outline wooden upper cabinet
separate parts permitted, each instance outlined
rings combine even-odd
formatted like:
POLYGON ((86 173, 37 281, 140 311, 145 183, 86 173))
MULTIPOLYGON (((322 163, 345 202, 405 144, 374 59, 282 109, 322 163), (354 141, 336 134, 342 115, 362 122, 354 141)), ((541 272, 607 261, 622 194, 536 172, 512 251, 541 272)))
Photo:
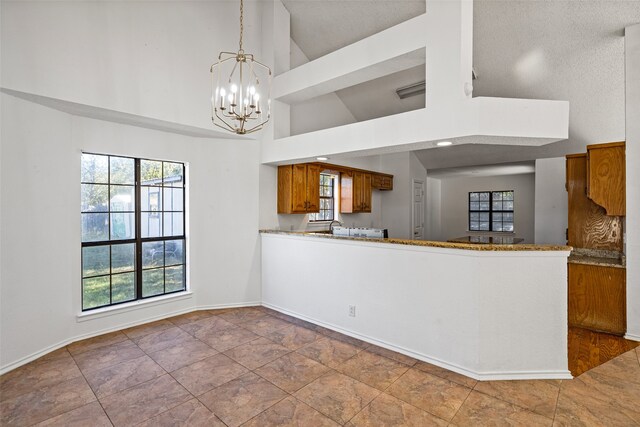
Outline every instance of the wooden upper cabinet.
POLYGON ((595 203, 587 197, 587 154, 575 154, 566 156, 566 186, 568 193, 568 226, 567 241, 570 246, 581 248, 587 248, 608 250, 621 252, 623 247, 622 232, 622 219, 617 216, 608 216, 603 208, 595 203))
POLYGON ((350 173, 343 173, 341 177, 341 204, 340 209, 341 213, 357 213, 362 212, 367 213, 371 213, 372 185, 372 174, 359 171, 354 171, 350 173))
POLYGON ((372 173, 372 188, 383 191, 388 191, 393 189, 393 177, 390 175, 381 174, 377 173, 372 173))
POLYGON ((319 166, 312 164, 297 164, 293 165, 278 166, 278 213, 287 214, 302 213, 300 214, 319 212, 319 180, 320 170, 319 166))
POLYGON ((587 146, 587 170, 588 174, 587 189, 587 194, 590 199, 605 209, 607 215, 624 216, 626 211, 625 178, 625 142, 614 142, 616 143, 598 144, 587 146))

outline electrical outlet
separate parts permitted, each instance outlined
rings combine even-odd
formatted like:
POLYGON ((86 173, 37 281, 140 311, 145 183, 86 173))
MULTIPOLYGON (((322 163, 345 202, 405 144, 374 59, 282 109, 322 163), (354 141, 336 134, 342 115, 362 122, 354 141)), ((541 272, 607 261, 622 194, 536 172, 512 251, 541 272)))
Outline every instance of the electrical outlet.
POLYGON ((349 308, 349 316, 351 317, 355 317, 356 315, 356 306, 354 305, 350 305, 349 308))

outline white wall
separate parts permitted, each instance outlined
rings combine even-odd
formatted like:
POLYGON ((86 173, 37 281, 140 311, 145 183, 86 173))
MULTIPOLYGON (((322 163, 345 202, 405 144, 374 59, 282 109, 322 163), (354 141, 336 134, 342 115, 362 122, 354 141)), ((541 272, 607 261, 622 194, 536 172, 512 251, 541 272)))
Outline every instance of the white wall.
MULTIPOLYGON (((291 135, 295 135, 356 122, 355 118, 339 97, 334 93, 330 93, 305 101, 290 106, 290 121, 291 135)), ((309 62, 307 57, 292 39, 290 55, 291 68, 295 68, 300 65, 309 62)))
POLYGON ((468 231, 468 193, 476 191, 489 191, 514 190, 514 229, 516 237, 525 238, 524 243, 534 243, 534 229, 535 179, 534 174, 523 174, 519 175, 507 175, 471 178, 461 177, 441 178, 441 241, 471 234, 483 234, 468 231))
POLYGON ((627 279, 627 337, 640 342, 640 170, 637 163, 640 158, 640 97, 640 24, 625 28, 626 109, 626 233, 627 279))
MULTIPOLYGON (((236 2, 171 1, 167 2, 91 2, 65 1, 45 2, 3 1, 1 22, 2 56, 2 87, 11 89, 171 122, 211 129, 210 108, 211 85, 209 67, 217 58, 218 51, 237 49, 239 8, 236 2)), ((260 56, 260 2, 248 2, 245 6, 245 50, 260 56)))
MULTIPOLYGON (((1 198, 2 259, 0 263, 0 372, 69 341, 199 307, 260 303, 260 249, 257 231, 259 218, 258 206, 260 142, 197 138, 74 116, 2 93, 1 198), (113 315, 77 322, 76 317, 80 310, 80 199, 79 172, 81 150, 188 162, 189 177, 188 250, 192 296, 158 305, 143 305, 131 311, 116 310, 113 315), (28 324, 47 326, 27 329, 28 324)), ((130 115, 132 124, 138 116, 141 127, 152 120, 211 130, 209 113, 210 83, 209 68, 218 51, 236 49, 238 8, 235 2, 72 2, 6 2, 1 3, 1 87, 73 103, 75 109, 91 111, 93 107, 130 115)), ((245 49, 260 56, 261 2, 250 2, 245 5, 245 49)))
POLYGON ((2 237, 0 334, 2 341, 0 352, 0 370, 41 351, 72 340, 197 307, 260 303, 260 262, 258 232, 258 171, 259 151, 257 142, 239 144, 235 141, 213 140, 188 137, 73 116, 13 97, 1 94, 3 116, 1 173, 2 237), (76 316, 81 312, 80 249, 80 155, 82 151, 180 161, 188 163, 188 234, 189 280, 193 294, 191 298, 77 323, 76 316), (47 326, 24 329, 29 325, 47 326))
POLYGON ((268 306, 473 377, 484 379, 571 378, 567 368, 567 251, 478 251, 373 243, 289 235, 262 234, 262 265, 263 303, 268 306), (316 259, 331 259, 334 267, 326 270, 316 259), (356 317, 348 316, 348 305, 356 305, 356 317))
POLYGON ((565 232, 568 226, 568 195, 565 187, 566 177, 566 160, 563 156, 559 158, 537 159, 535 166, 535 244, 552 244, 565 245, 567 241, 565 232))

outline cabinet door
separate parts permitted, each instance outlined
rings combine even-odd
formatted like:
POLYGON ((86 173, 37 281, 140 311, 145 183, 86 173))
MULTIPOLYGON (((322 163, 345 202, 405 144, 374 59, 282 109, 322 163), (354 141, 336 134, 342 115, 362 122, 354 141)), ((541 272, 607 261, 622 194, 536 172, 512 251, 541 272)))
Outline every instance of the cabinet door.
POLYGON ((586 196, 587 168, 587 155, 569 155, 566 162, 566 170, 568 198, 568 244, 574 247, 610 250, 621 252, 623 247, 622 232, 622 221, 620 217, 606 215, 605 209, 596 204, 586 196))
POLYGON ((291 213, 306 213, 307 209, 307 164, 296 164, 292 166, 292 199, 291 197, 292 208, 291 213))
POLYGON ((368 173, 364 173, 362 177, 362 212, 371 212, 372 190, 372 175, 368 173))
POLYGON ((625 269, 619 268, 577 264, 570 264, 568 266, 569 284, 568 301, 569 325, 599 331, 608 332, 621 335, 625 333, 626 327, 626 306, 625 269))
POLYGON ((599 205, 605 208, 607 215, 611 215, 624 216, 626 211, 625 186, 625 148, 624 143, 608 143, 588 146, 587 170, 588 182, 587 180, 588 197, 599 205))
POLYGON ((359 172, 353 172, 353 212, 362 212, 363 210, 364 199, 363 192, 363 173, 359 172))
POLYGON ((309 213, 318 213, 320 204, 320 168, 318 165, 309 164, 307 167, 307 204, 306 211, 309 213))

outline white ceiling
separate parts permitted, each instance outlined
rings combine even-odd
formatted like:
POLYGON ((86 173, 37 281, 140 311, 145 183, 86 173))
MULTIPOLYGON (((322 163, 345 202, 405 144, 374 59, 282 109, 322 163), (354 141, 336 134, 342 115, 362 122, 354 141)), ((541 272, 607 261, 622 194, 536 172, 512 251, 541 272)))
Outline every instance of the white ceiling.
MULTIPOLYGON (((430 169, 428 173, 429 177, 440 179, 468 177, 481 177, 488 176, 509 175, 528 174, 535 173, 535 162, 530 161, 526 162, 521 162, 506 164, 484 165, 469 167, 457 167, 438 169, 430 169)), ((446 148, 441 149, 446 151, 446 148)))
MULTIPOLYGON (((570 104, 570 121, 569 140, 540 147, 512 147, 501 145, 464 145, 441 150, 422 150, 415 153, 427 169, 523 161, 584 151, 586 144, 624 139, 624 27, 640 21, 640 0, 551 0, 543 1, 521 0, 474 0, 474 66, 480 78, 474 81, 474 96, 490 96, 520 98, 568 100, 570 104)), ((425 12, 425 1, 406 0, 283 0, 291 15, 291 36, 311 60, 425 12)), ((412 109, 389 98, 395 89, 406 84, 403 73, 397 73, 396 79, 390 77, 339 91, 338 95, 359 121, 412 109)))

